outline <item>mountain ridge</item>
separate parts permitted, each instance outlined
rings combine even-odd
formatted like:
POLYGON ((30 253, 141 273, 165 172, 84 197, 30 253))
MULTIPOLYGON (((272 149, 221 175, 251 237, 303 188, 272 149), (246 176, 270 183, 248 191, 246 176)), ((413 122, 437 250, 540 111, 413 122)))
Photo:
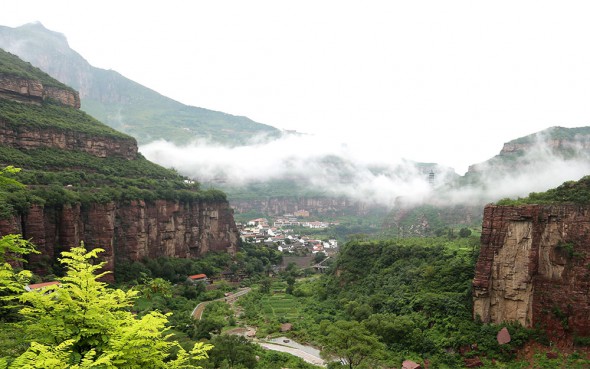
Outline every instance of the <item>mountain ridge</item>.
POLYGON ((82 102, 82 109, 112 127, 134 136, 140 144, 160 139, 164 139, 179 144, 184 144, 197 139, 206 139, 215 142, 230 144, 244 144, 254 135, 278 136, 281 132, 274 127, 253 121, 249 118, 183 104, 129 79, 115 71, 92 67, 79 53, 69 47, 65 35, 47 29, 40 23, 31 23, 15 28, 0 26, 0 47, 31 63, 55 78, 79 91, 82 102))

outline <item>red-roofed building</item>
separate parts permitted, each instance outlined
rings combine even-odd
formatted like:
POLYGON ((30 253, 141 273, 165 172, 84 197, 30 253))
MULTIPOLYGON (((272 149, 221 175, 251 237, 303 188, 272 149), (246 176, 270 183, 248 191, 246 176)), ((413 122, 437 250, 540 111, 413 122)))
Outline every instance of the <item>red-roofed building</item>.
POLYGON ((194 275, 188 276, 187 280, 194 283, 201 282, 209 283, 207 282, 209 281, 208 279, 206 275, 207 274, 198 274, 194 275))
POLYGON ((30 284, 25 286, 24 289, 29 292, 32 291, 37 290, 41 290, 47 287, 55 285, 60 285, 60 282, 58 281, 52 281, 50 282, 46 282, 35 284, 30 284))

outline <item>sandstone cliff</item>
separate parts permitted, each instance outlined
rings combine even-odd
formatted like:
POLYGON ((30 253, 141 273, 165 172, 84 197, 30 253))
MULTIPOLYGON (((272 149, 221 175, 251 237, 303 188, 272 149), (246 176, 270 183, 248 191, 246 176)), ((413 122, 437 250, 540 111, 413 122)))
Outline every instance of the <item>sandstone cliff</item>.
POLYGON ((116 267, 116 262, 122 260, 138 260, 163 256, 187 258, 198 257, 210 251, 225 252, 235 254, 238 242, 238 234, 231 210, 226 202, 215 202, 187 203, 159 200, 152 203, 141 201, 132 201, 128 203, 117 203, 93 204, 87 207, 65 205, 59 208, 47 208, 37 205, 30 208, 27 214, 0 220, 0 234, 18 233, 31 240, 42 254, 31 256, 30 266, 34 271, 43 272, 59 253, 83 242, 90 248, 100 247, 106 250, 102 255, 107 264, 105 269, 113 271, 116 267))
MULTIPOLYGON (((173 172, 148 161, 140 155, 134 138, 118 132, 80 111, 80 101, 78 93, 0 49, 0 148, 6 149, 0 153, 0 166, 14 165, 14 160, 20 160, 30 182, 22 182, 38 189, 53 187, 60 190, 22 203, 20 207, 11 209, 0 221, 0 235, 18 233, 31 240, 42 254, 30 256, 29 267, 38 272, 46 271, 60 252, 83 242, 90 248, 100 247, 106 251, 103 255, 107 270, 114 270, 120 260, 137 260, 162 256, 188 258, 198 257, 210 251, 235 253, 238 243, 238 233, 233 217, 233 213, 223 195, 209 196, 196 187, 184 186, 183 178, 173 172), (59 182, 61 175, 79 179, 85 176, 71 176, 72 172, 88 175, 84 183, 59 182), (121 194, 99 199, 89 196, 105 188, 121 194), (56 199, 53 194, 70 193, 80 195, 76 200, 56 199), (67 164, 56 152, 64 153, 69 159, 67 164), (159 188, 149 181, 163 184, 159 188), (52 178, 45 182, 36 178, 52 178), (146 173, 153 173, 147 180, 146 173), (31 156, 40 152, 42 156, 31 156), (121 195, 129 190, 126 197, 121 195)), ((0 201, 9 201, 5 195, 0 201)))
POLYGON ((44 86, 42 82, 38 80, 26 78, 20 78, 16 76, 0 74, 0 98, 6 98, 24 102, 36 103, 39 104, 44 101, 51 100, 59 103, 63 105, 72 107, 78 109, 80 108, 80 99, 79 94, 75 91, 52 86, 44 86))
POLYGON ((590 206, 561 205, 549 206, 532 205, 516 206, 501 206, 489 205, 485 208, 481 241, 481 248, 473 284, 473 317, 479 317, 485 322, 497 323, 511 321, 517 321, 527 327, 541 326, 553 339, 568 338, 574 336, 590 336, 590 206))
POLYGON ((98 157, 104 158, 108 156, 121 157, 130 160, 137 157, 138 151, 135 140, 128 138, 103 137, 99 138, 87 133, 69 130, 63 130, 52 128, 45 128, 21 126, 16 127, 0 117, 0 145, 26 150, 41 148, 54 148, 71 151, 82 151, 98 157))

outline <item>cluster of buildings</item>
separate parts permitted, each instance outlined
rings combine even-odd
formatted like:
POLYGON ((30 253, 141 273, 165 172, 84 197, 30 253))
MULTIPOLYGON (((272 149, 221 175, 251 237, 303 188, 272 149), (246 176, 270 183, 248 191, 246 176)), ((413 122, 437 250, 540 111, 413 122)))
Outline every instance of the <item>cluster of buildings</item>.
POLYGON ((335 223, 315 222, 300 222, 294 214, 287 214, 277 219, 271 226, 266 218, 261 218, 250 220, 244 224, 238 223, 237 225, 243 242, 254 243, 263 243, 268 245, 277 246, 278 250, 282 252, 294 253, 313 254, 320 252, 330 255, 335 254, 338 248, 338 243, 336 239, 324 240, 318 240, 311 237, 294 234, 292 230, 287 228, 290 226, 301 226, 309 228, 326 228, 335 223))

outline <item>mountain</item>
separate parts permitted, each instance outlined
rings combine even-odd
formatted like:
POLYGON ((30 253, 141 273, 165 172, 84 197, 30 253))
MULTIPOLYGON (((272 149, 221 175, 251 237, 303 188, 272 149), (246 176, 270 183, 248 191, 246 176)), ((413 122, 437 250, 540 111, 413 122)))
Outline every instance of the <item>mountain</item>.
POLYGON ((209 139, 214 142, 229 144, 242 144, 247 142, 250 137, 261 135, 278 136, 281 132, 273 127, 255 122, 248 118, 186 105, 166 97, 123 76, 115 71, 92 67, 80 54, 70 48, 64 35, 47 29, 40 23, 32 23, 15 28, 0 26, 0 48, 17 55, 55 78, 79 91, 83 110, 99 120, 114 128, 133 136, 141 143, 162 139, 181 144, 200 138, 209 139))
POLYGON ((493 171, 496 175, 521 169, 534 163, 557 159, 565 161, 573 161, 577 159, 587 159, 590 153, 590 127, 565 128, 556 126, 522 137, 512 140, 504 144, 499 154, 482 163, 471 165, 466 174, 466 178, 477 178, 486 173, 493 171))
POLYGON ((209 251, 236 252, 238 235, 232 213, 224 193, 214 190, 203 191, 198 184, 147 160, 138 152, 136 139, 102 123, 80 110, 78 93, 10 53, 0 50, 0 169, 0 196, 0 234, 20 234, 33 241, 42 254, 31 256, 30 265, 33 270, 49 273, 61 250, 79 245, 82 240, 91 248, 100 247, 106 250, 104 255, 107 270, 114 270, 120 261, 137 260, 162 256, 185 257, 197 257, 209 251), (13 166, 23 169, 18 173, 7 166, 13 166))

